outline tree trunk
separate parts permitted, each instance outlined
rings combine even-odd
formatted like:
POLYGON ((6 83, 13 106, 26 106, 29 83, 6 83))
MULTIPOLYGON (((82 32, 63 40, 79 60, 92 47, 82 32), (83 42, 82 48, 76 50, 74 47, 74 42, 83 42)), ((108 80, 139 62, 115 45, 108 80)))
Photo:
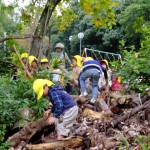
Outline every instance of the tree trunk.
POLYGON ((40 50, 41 45, 43 37, 44 36, 48 26, 49 22, 50 19, 54 10, 57 5, 61 0, 47 0, 47 2, 41 16, 35 31, 34 34, 34 36, 39 36, 42 38, 37 38, 32 40, 30 54, 33 55, 38 58, 42 52, 40 50))

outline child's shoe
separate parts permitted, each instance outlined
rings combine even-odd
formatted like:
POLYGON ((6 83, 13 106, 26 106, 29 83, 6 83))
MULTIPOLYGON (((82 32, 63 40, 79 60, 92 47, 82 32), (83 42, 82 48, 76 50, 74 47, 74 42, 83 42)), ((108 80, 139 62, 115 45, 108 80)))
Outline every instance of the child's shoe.
POLYGON ((86 92, 81 92, 80 96, 78 97, 84 97, 88 95, 89 94, 85 91, 86 92))

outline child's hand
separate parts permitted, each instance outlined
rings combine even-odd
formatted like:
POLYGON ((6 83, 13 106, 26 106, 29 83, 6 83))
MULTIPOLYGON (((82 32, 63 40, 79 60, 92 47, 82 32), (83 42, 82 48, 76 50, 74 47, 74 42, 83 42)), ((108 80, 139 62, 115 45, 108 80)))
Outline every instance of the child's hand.
POLYGON ((48 117, 50 113, 50 110, 48 110, 44 112, 44 116, 48 117))
POLYGON ((54 124, 55 120, 55 118, 53 117, 49 117, 47 121, 48 124, 50 125, 54 124))

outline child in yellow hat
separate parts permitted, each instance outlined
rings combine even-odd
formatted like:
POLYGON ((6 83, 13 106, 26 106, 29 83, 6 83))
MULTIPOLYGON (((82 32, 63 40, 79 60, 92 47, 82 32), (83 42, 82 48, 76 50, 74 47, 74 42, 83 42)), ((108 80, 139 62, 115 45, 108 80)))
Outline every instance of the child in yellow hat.
POLYGON ((28 53, 22 53, 21 55, 21 59, 25 66, 27 65, 28 55, 28 53))
POLYGON ((82 68, 82 57, 78 55, 76 55, 72 57, 72 61, 73 67, 72 75, 75 80, 78 80, 78 78, 82 68))
POLYGON ((37 58, 35 56, 31 55, 30 57, 29 55, 29 71, 32 73, 30 74, 36 75, 38 71, 38 65, 37 58))
MULTIPOLYGON (((49 99, 53 106, 52 111, 52 115, 48 118, 47 123, 51 125, 51 124, 55 124, 58 136, 57 138, 58 140, 62 140, 69 135, 69 133, 77 117, 78 113, 78 109, 77 104, 69 94, 60 87, 58 85, 54 85, 50 80, 42 79, 38 79, 34 81, 33 85, 33 89, 37 96, 38 101, 42 96, 47 97, 49 97, 49 99)), ((45 115, 48 116, 51 111, 52 110, 49 110, 45 112, 45 115)))
MULTIPOLYGON (((100 63, 107 71, 108 78, 109 86, 110 88, 112 85, 112 72, 109 66, 109 64, 107 60, 105 59, 103 60, 101 60, 100 63)), ((106 83, 104 79, 103 80, 102 82, 101 80, 102 84, 103 85, 107 84, 106 83)))
POLYGON ((79 78, 80 88, 81 92, 80 96, 87 96, 88 94, 88 93, 85 82, 88 78, 90 79, 92 86, 92 98, 89 103, 89 104, 94 105, 97 99, 98 95, 98 84, 99 80, 101 77, 102 72, 104 73, 105 79, 107 86, 106 84, 106 88, 105 92, 107 93, 109 92, 108 79, 107 70, 103 67, 101 65, 99 62, 100 61, 97 61, 90 57, 86 57, 83 64, 82 71, 79 78))
POLYGON ((47 69, 49 69, 49 62, 47 58, 45 58, 41 59, 41 60, 40 64, 41 62, 41 67, 47 69))

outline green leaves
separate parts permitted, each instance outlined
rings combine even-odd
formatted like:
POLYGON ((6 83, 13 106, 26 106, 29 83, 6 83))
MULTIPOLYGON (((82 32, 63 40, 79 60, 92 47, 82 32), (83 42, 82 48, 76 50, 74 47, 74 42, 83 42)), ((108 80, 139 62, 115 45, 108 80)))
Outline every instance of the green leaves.
POLYGON ((121 14, 118 15, 118 18, 119 22, 122 26, 127 36, 133 37, 135 33, 139 32, 140 28, 143 26, 146 21, 150 21, 150 18, 148 17, 150 12, 149 8, 150 6, 150 1, 148 0, 147 1, 143 0, 132 0, 128 2, 126 2, 127 4, 127 8, 126 6, 125 11, 122 11, 121 14))
POLYGON ((16 7, 12 5, 4 5, 6 4, 1 1, 0 2, 0 21, 1 19, 0 26, 0 37, 3 37, 4 36, 4 32, 7 32, 7 35, 13 33, 14 33, 16 25, 16 22, 14 21, 15 15, 14 8, 16 7))
POLYGON ((97 27, 103 26, 106 27, 112 28, 113 25, 116 25, 114 9, 112 9, 120 3, 115 2, 111 0, 82 0, 80 3, 80 5, 87 13, 88 14, 92 16, 92 18, 91 22, 97 27))
MULTIPOLYGON (((1 77, 0 80, 0 124, 0 149, 3 149, 1 148, 7 128, 11 128, 13 124, 19 121, 21 122, 19 123, 25 123, 25 119, 22 113, 21 114, 21 110, 25 109, 29 110, 30 113, 27 121, 31 121, 39 118, 43 115, 44 109, 48 104, 48 101, 44 99, 38 102, 37 101, 33 93, 32 87, 33 81, 25 78, 20 78, 16 80, 10 80, 9 78, 5 77, 1 77)), ((5 148, 6 146, 5 144, 5 146, 3 145, 5 148)))
MULTIPOLYGON (((122 65, 118 63, 119 64, 115 63, 117 65, 119 72, 119 74, 117 75, 121 76, 122 82, 123 83, 127 86, 129 90, 131 89, 136 91, 139 92, 144 92, 146 88, 150 87, 150 57, 149 53, 150 49, 150 27, 145 27, 142 29, 142 33, 144 37, 142 41, 141 42, 141 47, 138 52, 138 53, 135 52, 135 48, 134 46, 130 47, 131 51, 125 50, 123 52, 123 58, 122 65)), ((125 47, 125 49, 129 49, 129 47, 125 47)), ((124 45, 124 43, 122 40, 122 45, 124 45)))

